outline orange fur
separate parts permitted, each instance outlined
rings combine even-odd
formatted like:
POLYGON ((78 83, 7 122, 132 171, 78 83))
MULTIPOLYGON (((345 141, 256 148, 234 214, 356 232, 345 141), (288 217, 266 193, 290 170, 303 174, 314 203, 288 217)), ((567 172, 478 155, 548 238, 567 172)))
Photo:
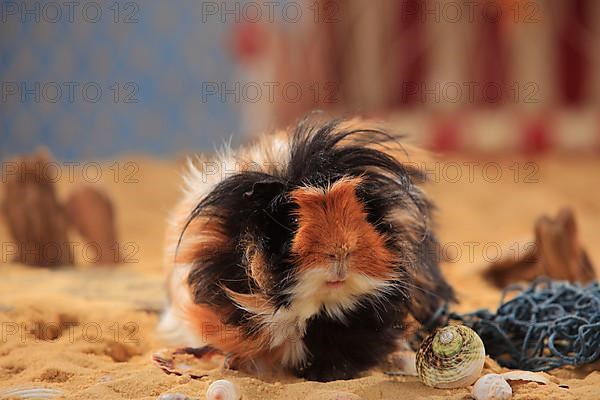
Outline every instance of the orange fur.
POLYGON ((245 248, 244 261, 247 268, 247 272, 249 276, 261 290, 266 290, 272 284, 270 275, 268 274, 264 255, 257 246, 257 245, 250 240, 242 240, 242 246, 245 248))
POLYGON ((184 234, 186 236, 192 236, 193 240, 187 241, 183 240, 177 252, 175 260, 176 263, 190 263, 205 255, 222 247, 228 239, 222 230, 220 224, 209 218, 205 218, 199 217, 190 223, 184 234))
POLYGON ((360 182, 361 178, 345 178, 336 182, 327 190, 308 187, 298 189, 292 192, 292 197, 299 207, 297 213, 299 229, 292 245, 292 251, 298 259, 300 270, 329 264, 334 261, 347 263, 349 271, 357 271, 377 279, 389 279, 392 273, 390 265, 392 254, 385 246, 385 238, 376 231, 367 221, 367 214, 356 195, 356 189, 360 182))
MULTIPOLYGON (((225 353, 235 354, 238 362, 244 362, 256 358, 263 358, 268 351, 268 342, 270 339, 266 333, 255 335, 251 338, 246 337, 238 328, 225 323, 222 321, 221 317, 227 314, 227 310, 217 309, 211 306, 194 304, 189 294, 189 290, 179 286, 178 291, 172 296, 171 305, 182 318, 189 323, 198 338, 201 342, 209 344, 225 353), (187 290, 187 292, 181 292, 181 290, 187 290)), ((242 296, 241 301, 251 301, 242 296)), ((173 286, 177 286, 177 282, 172 282, 173 286)))

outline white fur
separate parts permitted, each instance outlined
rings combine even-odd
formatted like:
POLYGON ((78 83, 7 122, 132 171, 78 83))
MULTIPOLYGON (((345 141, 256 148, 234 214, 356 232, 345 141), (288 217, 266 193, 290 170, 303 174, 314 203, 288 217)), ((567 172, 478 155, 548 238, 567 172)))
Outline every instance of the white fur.
POLYGON ((325 284, 329 276, 327 268, 315 268, 302 274, 297 285, 291 291, 292 298, 291 305, 287 308, 280 309, 263 320, 271 334, 271 348, 283 347, 283 362, 290 366, 299 366, 305 364, 308 354, 302 339, 306 331, 307 322, 322 311, 326 313, 329 317, 344 322, 346 321, 346 314, 354 309, 360 301, 360 297, 367 294, 383 292, 389 284, 385 281, 377 280, 355 272, 350 272, 342 286, 334 288, 330 288, 325 284))
POLYGON ((191 264, 181 264, 173 267, 168 280, 170 299, 170 304, 166 308, 161 317, 158 327, 159 336, 167 343, 174 345, 180 345, 194 347, 200 347, 206 345, 196 333, 182 313, 182 310, 176 305, 191 304, 191 298, 187 283, 187 277, 191 268, 191 264))
POLYGON ((189 325, 186 320, 169 305, 165 310, 162 315, 157 329, 160 337, 163 341, 171 345, 176 345, 194 347, 201 347, 206 345, 189 325))

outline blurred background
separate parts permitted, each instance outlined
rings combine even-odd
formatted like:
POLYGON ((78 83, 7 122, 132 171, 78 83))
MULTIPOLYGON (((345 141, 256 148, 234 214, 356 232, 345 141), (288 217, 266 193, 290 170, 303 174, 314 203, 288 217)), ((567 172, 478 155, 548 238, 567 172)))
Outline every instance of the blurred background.
POLYGON ((250 135, 286 125, 313 109, 322 109, 334 114, 363 114, 388 120, 419 143, 438 151, 496 152, 505 150, 531 153, 555 150, 597 152, 600 147, 600 31, 600 3, 594 0, 382 0, 375 3, 357 0, 222 1, 12 1, 1 0, 0 21, 0 157, 29 152, 44 144, 58 160, 103 159, 139 153, 168 157, 180 153, 214 148, 224 141, 241 142, 250 135))
MULTIPOLYGON (((154 331, 165 300, 164 275, 174 260, 164 255, 164 239, 171 212, 180 198, 185 155, 211 152, 225 143, 240 144, 261 133, 285 127, 315 108, 333 115, 361 115, 382 120, 434 154, 424 162, 410 159, 429 178, 424 189, 435 203, 441 269, 459 297, 458 312, 497 307, 506 279, 489 279, 490 265, 518 266, 513 271, 565 279, 564 270, 593 273, 600 256, 600 0, 101 0, 0 0, 0 321, 12 321, 29 329, 0 342, 0 398, 3 386, 45 384, 84 399, 154 398, 169 387, 197 396, 206 382, 169 377, 149 362, 151 353, 162 347, 154 331), (78 335, 74 343, 29 327, 42 324, 59 325, 99 323, 106 336, 93 343, 78 335), (533 241, 537 260, 553 260, 554 272, 521 268, 533 241), (136 326, 135 343, 128 342, 130 322, 136 326), (111 338, 116 322, 121 328, 121 341, 111 338)), ((421 398, 439 394, 415 392, 417 385, 393 385, 380 373, 343 384, 363 398, 421 398)), ((323 387, 283 383, 280 399, 304 400, 323 387)), ((582 387, 582 398, 596 398, 599 374, 590 374, 590 380, 568 380, 567 390, 582 387)), ((243 398, 269 398, 263 384, 244 377, 243 398)), ((205 177, 212 174, 230 175, 241 167, 198 161, 205 177)), ((546 398, 563 398, 567 392, 553 384, 546 398)))

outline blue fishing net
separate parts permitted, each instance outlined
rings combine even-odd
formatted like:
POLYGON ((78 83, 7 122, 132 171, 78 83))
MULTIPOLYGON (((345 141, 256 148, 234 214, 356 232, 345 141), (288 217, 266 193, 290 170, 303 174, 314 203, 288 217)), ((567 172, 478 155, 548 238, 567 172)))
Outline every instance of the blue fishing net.
POLYGON ((579 365, 593 362, 600 359, 600 284, 596 282, 584 286, 543 278, 539 278, 528 286, 516 285, 509 286, 504 290, 500 304, 495 313, 485 309, 466 314, 448 313, 446 308, 439 311, 438 318, 460 322, 476 331, 483 340, 487 353, 501 365, 506 367, 534 371, 545 371, 566 365, 579 365))

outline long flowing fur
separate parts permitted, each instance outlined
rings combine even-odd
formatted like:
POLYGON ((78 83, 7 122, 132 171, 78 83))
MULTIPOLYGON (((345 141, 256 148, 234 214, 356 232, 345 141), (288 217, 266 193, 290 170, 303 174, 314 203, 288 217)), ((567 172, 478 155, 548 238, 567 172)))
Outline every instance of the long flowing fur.
POLYGON ((402 151, 397 138, 362 121, 346 120, 320 121, 309 116, 289 132, 280 133, 235 154, 226 154, 223 162, 240 161, 251 162, 253 166, 209 183, 200 180, 201 172, 192 172, 187 193, 173 219, 169 248, 176 265, 186 265, 189 270, 183 284, 170 287, 171 306, 182 310, 178 315, 192 326, 202 326, 193 309, 211 310, 223 325, 240 333, 235 338, 208 343, 237 357, 241 363, 262 360, 275 366, 282 365, 297 375, 318 380, 349 378, 379 362, 383 356, 393 350, 396 339, 402 336, 409 317, 426 323, 442 302, 453 300, 453 293, 439 271, 436 254, 437 243, 432 230, 432 205, 415 182, 423 179, 419 171, 398 161, 393 153, 402 151), (311 270, 308 265, 326 265, 333 240, 353 243, 352 260, 370 260, 368 269, 365 262, 354 261, 345 286, 333 295, 319 291, 320 269, 311 270), (310 232, 306 220, 315 229, 326 229, 320 240, 309 234, 301 240, 300 231, 310 232), (311 218, 311 203, 325 206, 324 217, 311 218), (179 289, 189 293, 186 305, 176 305, 179 289), (363 248, 369 237, 371 249, 363 248), (370 348, 362 349, 367 340, 370 348), (320 219, 333 221, 328 225, 320 219))

